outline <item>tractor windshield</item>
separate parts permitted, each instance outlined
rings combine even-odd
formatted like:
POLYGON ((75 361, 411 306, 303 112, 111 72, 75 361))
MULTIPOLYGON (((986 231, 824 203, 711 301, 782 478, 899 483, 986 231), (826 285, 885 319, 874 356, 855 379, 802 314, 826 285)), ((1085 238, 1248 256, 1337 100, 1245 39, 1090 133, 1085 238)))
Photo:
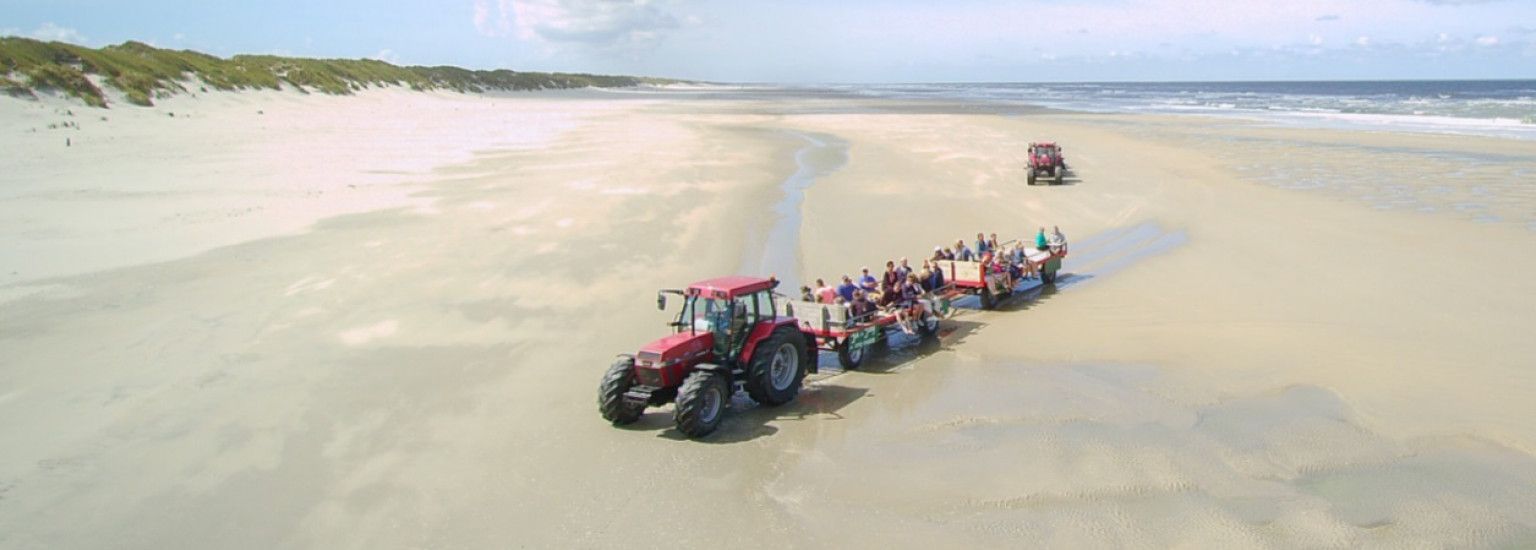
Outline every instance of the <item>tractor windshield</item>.
POLYGON ((679 317, 676 326, 681 330, 691 330, 695 332, 710 332, 718 328, 722 329, 728 326, 731 311, 730 306, 731 302, 727 300, 697 296, 689 298, 684 307, 679 313, 679 317))

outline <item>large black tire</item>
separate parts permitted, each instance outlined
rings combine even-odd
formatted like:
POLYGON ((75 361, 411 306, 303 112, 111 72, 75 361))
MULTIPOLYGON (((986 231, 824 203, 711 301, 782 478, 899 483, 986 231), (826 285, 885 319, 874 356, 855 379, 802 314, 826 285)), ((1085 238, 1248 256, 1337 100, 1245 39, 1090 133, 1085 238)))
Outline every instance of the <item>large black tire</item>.
POLYGON ((858 349, 850 349, 848 345, 849 341, 846 338, 842 343, 838 344, 837 349, 839 364, 846 370, 856 370, 862 365, 869 352, 869 345, 858 349))
POLYGON ((767 406, 777 406, 792 401, 798 394, 807 369, 803 358, 806 354, 804 338, 796 328, 782 325, 755 347, 748 367, 745 388, 748 394, 754 401, 767 406))
POLYGON ((987 310, 991 310, 996 304, 996 300, 990 288, 990 283, 984 281, 982 291, 979 293, 982 309, 987 310))
POLYGON ((1055 185, 1061 185, 1064 180, 1064 170, 1062 166, 1059 165, 1053 168, 1053 177, 1055 185))
POLYGON ((1031 186, 1036 185, 1036 180, 1037 178, 1034 167, 1029 167, 1027 177, 1027 184, 1031 186))
POLYGON ((730 398, 729 384, 724 375, 710 371, 696 370, 687 377, 679 390, 675 405, 674 418, 676 428, 687 437, 692 438, 704 437, 717 429, 723 420, 725 408, 730 398))
POLYGON ((633 361, 628 358, 620 358, 611 365, 605 374, 600 385, 598 399, 599 410, 603 418, 616 426, 631 424, 640 418, 645 408, 643 404, 633 404, 625 402, 624 395, 633 386, 633 361))

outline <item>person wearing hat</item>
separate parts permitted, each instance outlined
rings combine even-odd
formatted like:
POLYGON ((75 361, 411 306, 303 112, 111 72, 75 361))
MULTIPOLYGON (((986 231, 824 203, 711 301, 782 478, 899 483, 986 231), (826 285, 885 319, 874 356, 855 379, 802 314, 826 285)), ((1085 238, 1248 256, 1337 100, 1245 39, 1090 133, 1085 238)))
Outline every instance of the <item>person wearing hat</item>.
POLYGON ((867 292, 872 297, 878 294, 879 290, 879 286, 878 279, 871 275, 867 266, 860 269, 862 274, 858 281, 858 286, 867 292))

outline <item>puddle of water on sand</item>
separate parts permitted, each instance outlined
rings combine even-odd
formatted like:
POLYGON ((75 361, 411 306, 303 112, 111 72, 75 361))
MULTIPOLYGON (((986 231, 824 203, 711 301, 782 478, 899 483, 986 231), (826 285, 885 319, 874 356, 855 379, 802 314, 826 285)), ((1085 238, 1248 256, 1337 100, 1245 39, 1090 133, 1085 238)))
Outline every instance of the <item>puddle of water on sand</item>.
POLYGON ((1100 277, 1115 273, 1151 257, 1168 252, 1188 242, 1188 235, 1182 230, 1170 230, 1155 222, 1148 221, 1098 234, 1071 245, 1069 256, 1064 261, 1063 270, 1072 275, 1063 278, 1063 284, 1077 284, 1089 278, 1100 277))
POLYGON ((781 291, 789 292, 799 287, 801 208, 806 190, 820 177, 825 176, 842 167, 847 160, 848 143, 834 136, 817 133, 787 132, 806 143, 795 154, 797 170, 780 185, 784 196, 774 207, 774 220, 765 237, 753 234, 749 241, 755 245, 747 247, 739 272, 745 274, 777 275, 781 282, 781 291))

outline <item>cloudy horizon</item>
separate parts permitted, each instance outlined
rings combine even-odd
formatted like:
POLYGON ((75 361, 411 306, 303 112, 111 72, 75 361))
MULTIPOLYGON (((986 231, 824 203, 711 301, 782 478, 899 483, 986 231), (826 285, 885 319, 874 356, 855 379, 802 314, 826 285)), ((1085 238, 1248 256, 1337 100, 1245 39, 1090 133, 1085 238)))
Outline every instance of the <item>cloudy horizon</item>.
POLYGON ((721 4, 690 0, 463 0, 446 4, 343 1, 320 5, 280 0, 257 6, 210 6, 196 2, 152 1, 126 5, 92 2, 27 0, 10 2, 0 23, 0 33, 99 46, 130 40, 221 55, 268 53, 313 57, 370 57, 401 64, 647 75, 730 82, 1172 81, 1189 80, 1502 79, 1536 78, 1536 4, 1511 0, 1295 0, 1283 3, 1206 0, 1073 0, 998 2, 970 0, 942 3, 895 0, 827 4, 802 0, 721 4))

